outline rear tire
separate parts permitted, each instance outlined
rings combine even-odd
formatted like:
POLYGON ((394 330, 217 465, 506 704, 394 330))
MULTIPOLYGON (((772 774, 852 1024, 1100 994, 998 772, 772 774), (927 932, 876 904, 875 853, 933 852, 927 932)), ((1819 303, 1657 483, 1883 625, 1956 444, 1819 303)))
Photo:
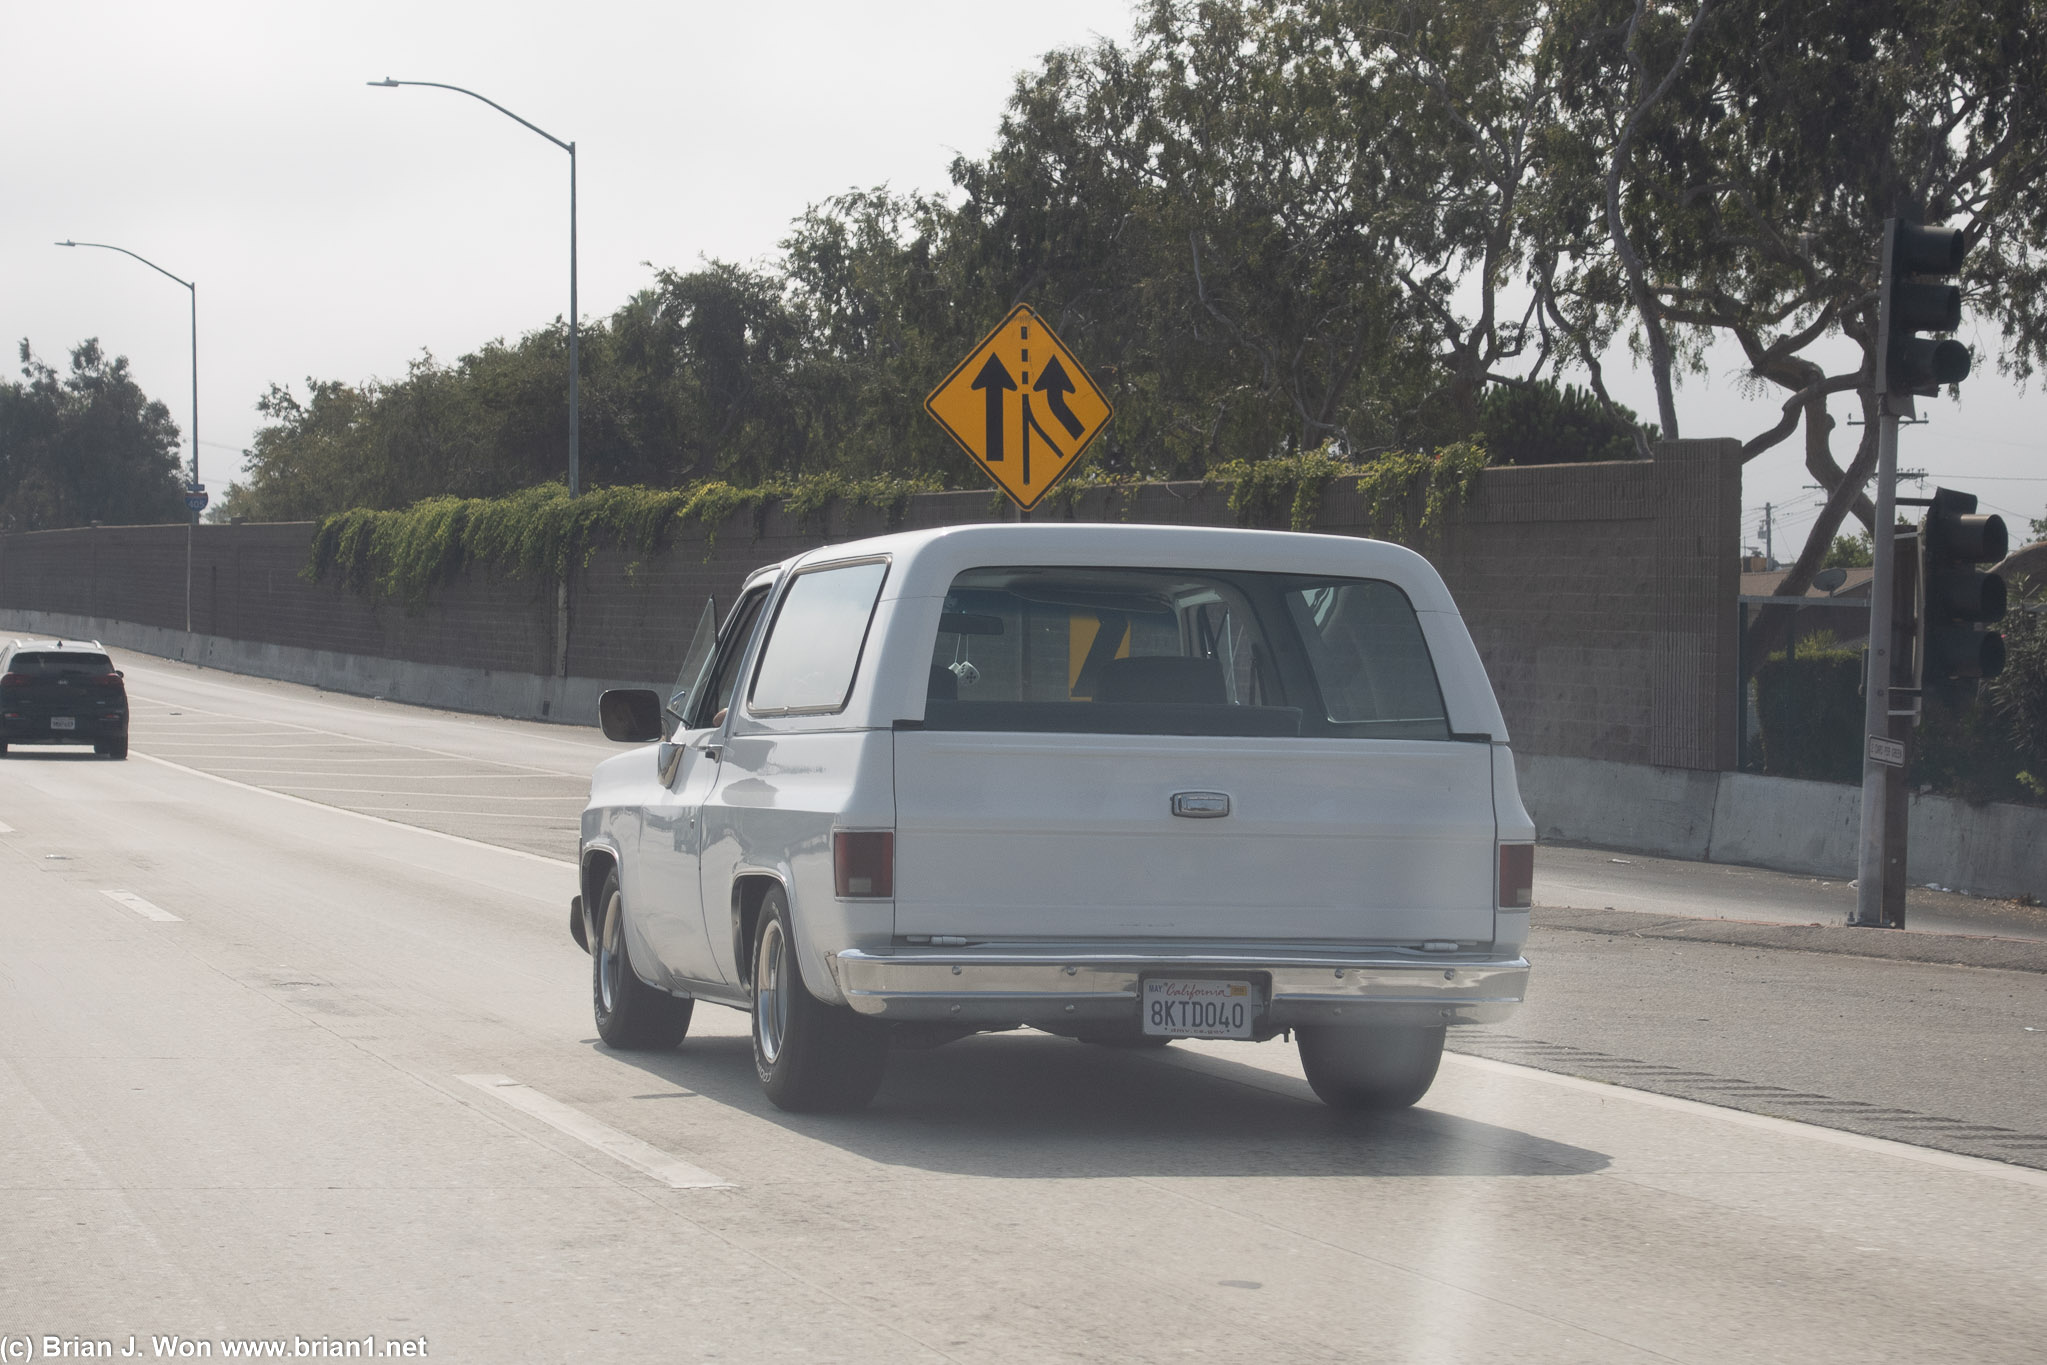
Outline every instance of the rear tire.
POLYGON ((1317 1096, 1333 1108, 1349 1112, 1390 1111, 1412 1106, 1427 1093, 1437 1073, 1445 1039, 1444 1027, 1313 1026, 1296 1028, 1298 1048, 1306 1078, 1317 1096))
POLYGON ((631 964, 625 931, 623 906, 616 869, 608 872, 597 900, 600 910, 596 942, 591 946, 593 1010, 599 1035, 608 1046, 620 1050, 661 1050, 675 1047, 686 1034, 693 1012, 693 1000, 674 997, 641 981, 631 964))
POLYGON ((109 744, 105 752, 112 758, 116 760, 124 760, 128 757, 129 745, 128 737, 124 734, 118 739, 109 744))
POLYGON ((785 893, 777 886, 767 891, 760 909, 752 960, 752 1038, 757 1074, 771 1103, 790 1112, 835 1112, 862 1108, 870 1102, 882 1082, 889 1049, 889 1034, 881 1022, 816 999, 802 981, 785 893))

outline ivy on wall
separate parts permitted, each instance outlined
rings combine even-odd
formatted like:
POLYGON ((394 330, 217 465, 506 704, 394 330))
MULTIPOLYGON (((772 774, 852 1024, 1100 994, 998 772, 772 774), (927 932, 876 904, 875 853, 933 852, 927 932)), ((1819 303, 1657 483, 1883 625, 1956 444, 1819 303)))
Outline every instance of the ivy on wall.
MULTIPOLYGON (((895 526, 914 495, 939 489, 935 481, 825 473, 745 487, 716 480, 677 490, 622 487, 596 489, 571 500, 562 484, 544 484, 499 499, 436 497, 396 510, 356 508, 326 516, 315 527, 303 576, 314 582, 331 581, 358 595, 421 607, 434 589, 473 569, 556 582, 607 544, 640 556, 659 553, 683 526, 700 526, 710 538, 735 514, 752 512, 757 535, 774 503, 806 524, 818 524, 833 503, 877 509, 895 526)), ((1484 446, 1467 441, 1434 452, 1392 453, 1359 466, 1319 450, 1298 456, 1224 464, 1208 482, 1229 484, 1231 507, 1241 525, 1311 529, 1332 480, 1354 480, 1372 527, 1396 538, 1435 531, 1471 493, 1486 462, 1484 446)), ((1058 490, 1070 517, 1073 499, 1094 488, 1115 485, 1133 507, 1137 482, 1096 477, 1058 490)))
POLYGON ((1348 462, 1324 448, 1293 456, 1254 461, 1236 460, 1217 466, 1210 480, 1231 484, 1230 503, 1240 525, 1310 531, 1319 515, 1328 486, 1339 479, 1354 482, 1372 528, 1400 540, 1412 533, 1431 534, 1441 529, 1454 509, 1468 500, 1489 458, 1485 446, 1477 441, 1463 441, 1432 451, 1389 452, 1363 464, 1348 462))
POLYGON ((757 530, 775 501, 804 522, 814 522, 835 502, 880 509, 892 524, 899 522, 911 496, 937 488, 934 482, 886 477, 852 478, 837 474, 821 474, 749 487, 713 481, 678 490, 627 487, 596 489, 572 499, 563 484, 544 484, 501 498, 431 497, 402 510, 351 509, 322 518, 314 531, 303 576, 314 582, 333 580, 348 590, 373 599, 396 599, 413 608, 424 604, 432 590, 474 567, 512 576, 558 581, 608 543, 640 556, 656 553, 685 525, 701 526, 714 544, 717 529, 738 512, 753 512, 757 530))

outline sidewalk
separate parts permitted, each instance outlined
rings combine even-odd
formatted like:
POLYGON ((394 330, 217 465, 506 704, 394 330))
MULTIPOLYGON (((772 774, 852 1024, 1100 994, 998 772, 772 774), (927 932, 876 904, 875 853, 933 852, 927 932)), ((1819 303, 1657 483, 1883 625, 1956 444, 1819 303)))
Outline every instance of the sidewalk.
POLYGON ((1907 928, 1904 932, 1846 926, 1857 896, 1853 885, 1755 868, 1661 858, 1576 846, 1544 844, 1538 852, 1534 887, 1535 923, 1551 929, 1855 955, 1875 958, 2047 972, 2047 909, 1915 887, 1907 895, 1907 928))

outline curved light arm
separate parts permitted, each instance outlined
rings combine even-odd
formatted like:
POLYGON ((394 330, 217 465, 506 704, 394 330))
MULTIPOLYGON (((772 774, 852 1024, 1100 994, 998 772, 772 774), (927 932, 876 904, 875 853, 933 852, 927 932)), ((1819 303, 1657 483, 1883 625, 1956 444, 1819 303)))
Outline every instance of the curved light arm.
POLYGON ((134 252, 121 247, 107 244, 66 240, 54 244, 64 247, 91 247, 112 250, 128 255, 196 293, 196 286, 191 282, 183 279, 134 252))
POLYGON ((387 77, 381 81, 365 82, 369 86, 387 88, 410 86, 445 89, 477 99, 567 152, 570 158, 570 298, 568 325, 569 339, 569 423, 567 487, 570 497, 578 495, 580 478, 579 429, 579 318, 577 288, 576 168, 577 152, 575 142, 566 142, 475 91, 446 83, 398 80, 387 77))
POLYGON ((445 89, 468 95, 486 104, 573 155, 574 149, 570 143, 565 142, 477 92, 461 87, 443 83, 415 81, 400 81, 388 77, 381 81, 366 82, 368 86, 390 88, 413 86, 445 89))

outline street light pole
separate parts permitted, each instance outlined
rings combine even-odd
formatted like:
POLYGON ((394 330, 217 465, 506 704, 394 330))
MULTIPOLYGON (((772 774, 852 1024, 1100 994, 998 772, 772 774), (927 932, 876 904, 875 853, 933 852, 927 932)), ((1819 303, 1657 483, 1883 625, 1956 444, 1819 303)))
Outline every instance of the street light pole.
POLYGON ((387 88, 410 86, 445 89, 470 96, 488 105, 567 152, 570 159, 570 236, 569 397, 568 494, 574 498, 579 492, 579 336, 577 274, 576 143, 564 141, 475 91, 444 83, 387 79, 365 83, 369 86, 387 88))
MULTIPOLYGON (((198 387, 196 315, 196 284, 178 276, 149 260, 125 248, 103 243, 79 242, 68 239, 54 244, 67 248, 84 247, 112 250, 129 256, 186 288, 190 297, 191 322, 192 388, 192 419, 191 424, 192 450, 188 487, 196 490, 199 484, 198 387)), ((186 550, 185 629, 189 636, 192 630, 192 529, 199 519, 199 512, 195 509, 190 512, 186 550)))

